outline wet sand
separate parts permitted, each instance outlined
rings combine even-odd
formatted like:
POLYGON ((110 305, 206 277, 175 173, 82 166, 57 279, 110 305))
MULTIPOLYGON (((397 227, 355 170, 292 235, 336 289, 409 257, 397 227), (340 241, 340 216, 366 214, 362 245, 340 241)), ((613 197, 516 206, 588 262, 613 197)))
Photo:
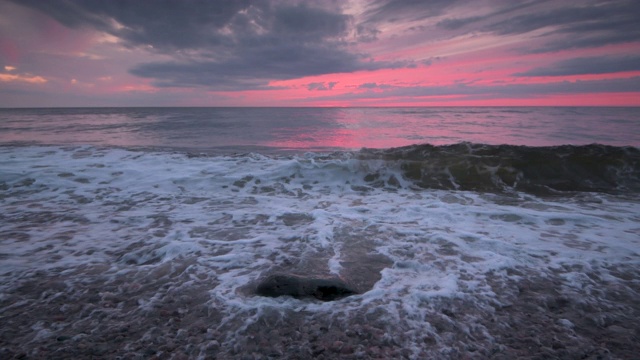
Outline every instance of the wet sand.
POLYGON ((415 359, 634 359, 640 352, 640 281, 638 268, 618 266, 609 268, 605 279, 597 270, 585 271, 584 288, 568 287, 562 273, 577 270, 568 268, 544 274, 525 268, 509 269, 507 273, 487 273, 486 278, 496 297, 475 295, 435 298, 423 304, 426 311, 414 314, 403 307, 400 302, 360 304, 357 296, 338 300, 345 303, 331 311, 304 305, 317 300, 272 299, 273 304, 288 302, 297 306, 263 306, 252 310, 232 311, 233 306, 212 299, 208 292, 217 286, 216 279, 193 276, 189 270, 189 260, 178 266, 155 266, 148 270, 143 267, 136 273, 106 278, 99 268, 86 268, 58 274, 38 273, 20 280, 20 285, 3 294, 0 303, 0 359, 191 359, 195 358, 246 359, 284 358, 289 359, 383 359, 398 358, 415 359), (349 301, 358 302, 358 306, 348 307, 349 301))

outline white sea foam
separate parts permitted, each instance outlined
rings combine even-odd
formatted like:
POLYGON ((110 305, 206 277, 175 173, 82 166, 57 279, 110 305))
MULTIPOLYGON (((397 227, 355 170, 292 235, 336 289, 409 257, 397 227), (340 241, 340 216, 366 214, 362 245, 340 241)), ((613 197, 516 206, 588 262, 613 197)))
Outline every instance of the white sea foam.
MULTIPOLYGON (((596 270, 613 282, 617 277, 607 275, 611 265, 640 265, 640 199, 634 196, 590 194, 574 197, 539 198, 521 193, 508 196, 454 191, 428 191, 412 189, 393 164, 355 159, 347 155, 329 157, 316 154, 277 158, 251 154, 241 156, 191 157, 176 153, 157 153, 83 147, 0 147, 1 223, 0 257, 1 294, 12 289, 37 272, 75 275, 69 286, 81 286, 83 277, 98 273, 114 281, 125 274, 129 282, 118 287, 123 294, 145 283, 149 277, 167 279, 167 288, 138 299, 141 312, 162 301, 171 289, 186 289, 192 284, 211 284, 206 295, 210 304, 225 312, 221 327, 242 320, 237 333, 259 320, 269 310, 335 314, 384 309, 388 320, 405 321, 416 335, 407 341, 417 341, 418 332, 436 333, 425 315, 439 299, 463 299, 477 303, 479 308, 496 300, 497 283, 520 279, 530 273, 549 274, 560 269, 565 291, 590 285, 586 272, 596 270), (272 299, 253 296, 243 289, 271 271, 287 269, 317 275, 338 274, 348 280, 360 271, 353 265, 379 253, 389 259, 381 273, 370 291, 329 304, 284 298, 272 299), (373 187, 362 178, 372 171, 396 176, 402 182, 398 188, 373 187)), ((38 324, 36 338, 47 336, 49 330, 38 324)), ((559 321, 562 326, 571 327, 570 320, 559 321)), ((445 338, 436 336, 438 343, 447 343, 445 338)))

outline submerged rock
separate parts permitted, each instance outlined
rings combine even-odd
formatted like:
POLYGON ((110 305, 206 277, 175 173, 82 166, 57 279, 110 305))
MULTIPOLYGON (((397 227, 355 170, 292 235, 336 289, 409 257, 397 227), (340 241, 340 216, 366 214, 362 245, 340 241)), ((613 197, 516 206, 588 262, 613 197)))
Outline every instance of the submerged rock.
POLYGON ((269 297, 290 296, 297 298, 315 298, 324 301, 333 301, 348 296, 356 294, 356 291, 343 281, 337 278, 311 278, 294 275, 282 274, 275 274, 267 277, 258 284, 256 291, 257 295, 269 297))

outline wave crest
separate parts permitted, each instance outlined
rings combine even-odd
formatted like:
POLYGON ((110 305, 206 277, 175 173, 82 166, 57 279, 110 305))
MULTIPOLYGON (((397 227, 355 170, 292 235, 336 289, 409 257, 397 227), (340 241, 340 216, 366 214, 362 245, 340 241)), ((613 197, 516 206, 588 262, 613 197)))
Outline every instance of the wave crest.
POLYGON ((437 146, 426 144, 380 150, 364 149, 358 153, 357 157, 362 160, 381 160, 397 163, 404 178, 421 188, 496 192, 511 191, 523 191, 536 194, 549 194, 561 192, 601 192, 612 193, 640 191, 640 149, 632 147, 618 147, 596 144, 577 146, 570 145, 543 147, 534 147, 507 145, 491 145, 467 143, 461 143, 453 145, 437 146))

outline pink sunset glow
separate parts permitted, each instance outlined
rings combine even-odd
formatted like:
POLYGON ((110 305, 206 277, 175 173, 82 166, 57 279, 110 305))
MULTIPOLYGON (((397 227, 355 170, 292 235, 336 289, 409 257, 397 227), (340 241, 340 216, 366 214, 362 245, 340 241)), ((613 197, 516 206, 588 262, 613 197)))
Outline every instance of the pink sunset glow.
POLYGON ((377 1, 320 2, 312 1, 223 1, 163 2, 163 9, 154 1, 72 1, 0 0, 0 107, 61 106, 501 106, 640 106, 640 6, 637 1, 510 2, 497 0, 437 2, 377 1))

